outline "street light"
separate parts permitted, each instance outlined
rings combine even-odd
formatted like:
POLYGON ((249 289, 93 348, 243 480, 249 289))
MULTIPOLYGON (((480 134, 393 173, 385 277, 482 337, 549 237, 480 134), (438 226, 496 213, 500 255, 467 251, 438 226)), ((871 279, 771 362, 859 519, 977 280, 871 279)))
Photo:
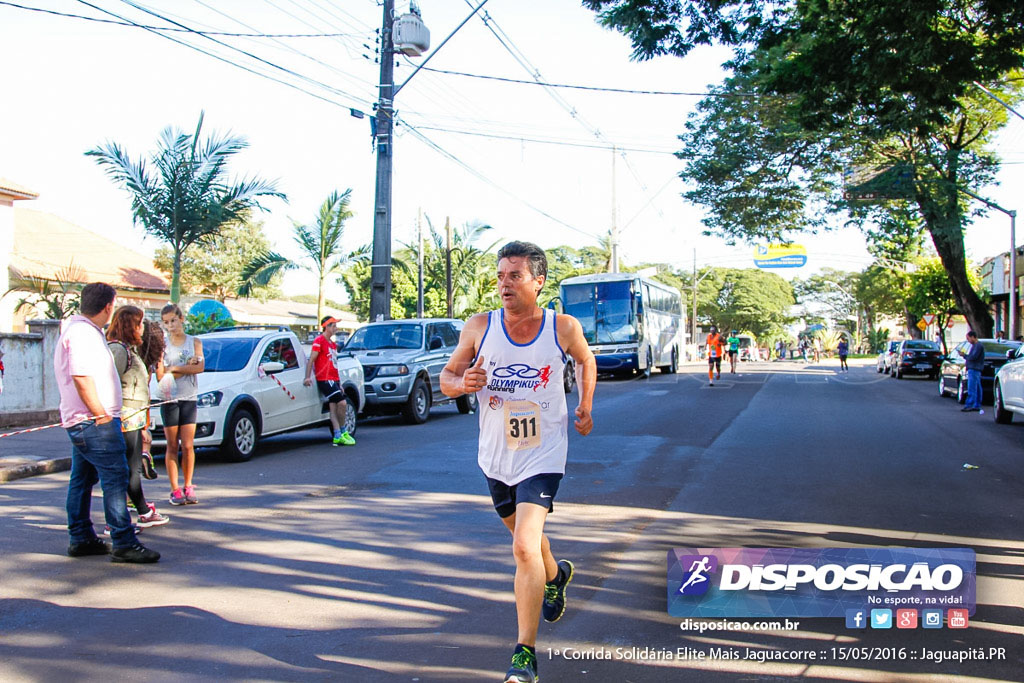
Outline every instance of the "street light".
POLYGON ((395 47, 394 32, 398 27, 411 32, 413 40, 403 45, 404 49, 397 50, 411 56, 418 56, 429 48, 429 33, 418 19, 418 9, 395 20, 394 15, 395 0, 383 0, 383 23, 381 33, 381 62, 379 92, 374 131, 377 153, 376 189, 374 209, 374 229, 371 272, 370 321, 390 319, 391 279, 391 242, 392 174, 394 111, 394 99, 400 91, 469 19, 473 17, 488 0, 482 0, 475 8, 401 84, 395 87, 393 74, 395 47))

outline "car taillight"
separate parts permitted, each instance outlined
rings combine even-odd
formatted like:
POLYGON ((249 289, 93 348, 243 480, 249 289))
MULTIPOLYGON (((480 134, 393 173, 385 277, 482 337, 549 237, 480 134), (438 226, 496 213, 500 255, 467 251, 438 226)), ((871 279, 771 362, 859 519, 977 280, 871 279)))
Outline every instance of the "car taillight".
POLYGON ((910 352, 905 352, 902 354, 903 358, 912 358, 914 357, 914 353, 910 352))

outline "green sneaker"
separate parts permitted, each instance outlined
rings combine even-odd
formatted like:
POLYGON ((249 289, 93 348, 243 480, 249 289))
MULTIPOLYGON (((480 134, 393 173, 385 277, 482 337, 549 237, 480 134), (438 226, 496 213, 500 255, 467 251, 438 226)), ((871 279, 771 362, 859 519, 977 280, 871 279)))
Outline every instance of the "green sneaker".
POLYGON ((505 676, 504 683, 536 683, 539 679, 537 672, 537 661, 534 653, 531 649, 524 647, 512 656, 511 666, 505 676))
POLYGON ((333 440, 334 445, 354 446, 356 443, 355 439, 346 431, 341 434, 339 438, 333 440))
POLYGON ((566 604, 566 589, 574 574, 574 566, 572 562, 564 559, 558 561, 562 582, 546 583, 542 608, 544 620, 551 623, 558 621, 564 613, 566 604))

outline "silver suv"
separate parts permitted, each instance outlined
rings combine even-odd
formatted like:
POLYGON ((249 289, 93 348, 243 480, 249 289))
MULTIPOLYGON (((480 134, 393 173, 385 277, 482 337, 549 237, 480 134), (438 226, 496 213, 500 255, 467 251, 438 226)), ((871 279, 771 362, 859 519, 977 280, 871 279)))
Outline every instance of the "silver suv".
POLYGON ((341 350, 353 354, 363 365, 365 379, 366 415, 401 413, 410 424, 421 424, 427 420, 432 405, 455 401, 460 413, 466 414, 476 411, 478 403, 476 394, 467 394, 452 400, 441 393, 440 375, 457 345, 464 323, 455 319, 406 319, 371 323, 355 331, 341 350))

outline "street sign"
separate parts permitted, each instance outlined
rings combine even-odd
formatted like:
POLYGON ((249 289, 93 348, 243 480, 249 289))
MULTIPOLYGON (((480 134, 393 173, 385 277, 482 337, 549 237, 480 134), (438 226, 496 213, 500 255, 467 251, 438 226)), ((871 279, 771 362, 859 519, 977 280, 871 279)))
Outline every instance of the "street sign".
POLYGON ((932 325, 934 322, 936 317, 935 314, 925 314, 921 316, 921 320, 927 325, 932 325))
POLYGON ((954 322, 955 321, 951 320, 947 323, 946 327, 951 330, 954 326, 954 322))
POLYGON ((928 325, 923 319, 918 321, 916 326, 922 331, 926 330, 928 326, 928 325))
POLYGON ((914 197, 914 167, 907 163, 896 163, 896 164, 877 166, 865 165, 852 167, 844 171, 844 198, 851 201, 876 201, 910 199, 914 197))

